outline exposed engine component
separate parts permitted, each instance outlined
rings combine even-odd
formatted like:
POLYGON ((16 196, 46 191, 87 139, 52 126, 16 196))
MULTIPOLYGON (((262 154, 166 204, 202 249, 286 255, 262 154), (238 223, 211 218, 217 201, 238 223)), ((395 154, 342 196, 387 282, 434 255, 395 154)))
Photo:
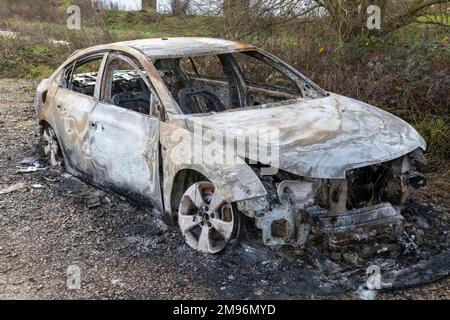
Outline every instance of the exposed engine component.
POLYGON ((256 219, 256 226, 262 230, 262 235, 264 243, 270 246, 291 244, 295 237, 296 213, 292 207, 288 205, 280 205, 272 209, 262 217, 256 219))
POLYGON ((311 182, 305 181, 291 181, 287 180, 282 182, 278 185, 277 192, 279 199, 282 204, 287 204, 292 205, 298 209, 302 209, 306 206, 312 205, 318 188, 318 183, 315 181, 311 182))
POLYGON ((426 184, 426 178, 415 170, 416 159, 422 158, 416 151, 411 155, 389 162, 353 170, 347 173, 347 179, 326 180, 297 177, 289 173, 281 171, 274 176, 260 176, 261 167, 256 166, 252 167, 261 178, 268 193, 268 197, 243 202, 238 204, 239 210, 256 221, 256 225, 262 232, 262 240, 267 245, 275 246, 288 244, 298 246, 304 246, 312 233, 318 236, 325 236, 333 240, 335 244, 344 243, 348 240, 362 240, 381 233, 396 239, 402 234, 404 217, 400 214, 401 207, 408 199, 411 187, 418 188, 426 184))

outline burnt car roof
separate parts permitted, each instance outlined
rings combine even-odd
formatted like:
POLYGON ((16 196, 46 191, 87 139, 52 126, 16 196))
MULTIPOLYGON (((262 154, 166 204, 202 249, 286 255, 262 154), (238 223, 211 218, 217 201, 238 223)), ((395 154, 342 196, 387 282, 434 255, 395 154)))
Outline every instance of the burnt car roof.
POLYGON ((149 57, 154 59, 169 58, 178 58, 190 56, 239 52, 256 49, 255 47, 247 44, 231 41, 211 38, 189 37, 179 37, 177 38, 162 38, 137 40, 114 43, 117 45, 131 47, 140 51, 149 57))

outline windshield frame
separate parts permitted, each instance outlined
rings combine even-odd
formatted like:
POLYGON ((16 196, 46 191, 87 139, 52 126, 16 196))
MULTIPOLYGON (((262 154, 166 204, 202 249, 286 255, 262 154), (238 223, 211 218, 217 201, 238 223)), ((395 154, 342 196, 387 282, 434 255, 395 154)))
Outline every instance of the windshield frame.
MULTIPOLYGON (((301 96, 290 99, 274 102, 265 103, 257 105, 252 105, 233 108, 218 112, 196 113, 184 113, 179 104, 172 96, 169 89, 165 86, 169 94, 173 98, 170 100, 176 105, 177 114, 189 116, 204 116, 212 114, 232 112, 247 110, 268 108, 295 103, 296 101, 304 99, 319 99, 330 95, 328 92, 324 90, 296 69, 281 59, 259 48, 251 48, 253 49, 244 50, 237 52, 233 51, 221 53, 220 54, 216 53, 188 56, 170 57, 173 59, 189 59, 197 57, 220 56, 228 56, 238 69, 242 76, 238 63, 234 61, 233 54, 238 53, 243 54, 247 54, 252 57, 257 59, 282 73, 296 84, 301 92, 301 96)), ((245 85, 245 81, 241 77, 240 82, 240 86, 245 85)), ((152 59, 153 65, 159 59, 152 59)), ((161 77, 160 81, 165 84, 161 77)))

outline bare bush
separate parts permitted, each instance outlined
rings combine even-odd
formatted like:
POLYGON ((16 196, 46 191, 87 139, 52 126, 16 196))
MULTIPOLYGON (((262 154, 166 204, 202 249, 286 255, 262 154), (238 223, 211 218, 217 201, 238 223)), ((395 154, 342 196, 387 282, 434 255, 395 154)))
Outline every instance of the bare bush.
POLYGON ((0 23, 6 19, 11 17, 18 16, 25 18, 32 19, 41 19, 46 21, 50 21, 54 22, 61 21, 61 17, 54 2, 50 0, 46 0, 24 1, 21 2, 12 0, 0 0, 0 23))
MULTIPOLYGON (((246 38, 265 31, 290 25, 313 24, 326 24, 330 33, 342 43, 354 36, 360 34, 369 34, 381 37, 417 21, 431 12, 433 16, 440 15, 448 15, 448 0, 334 0, 224 0, 222 1, 220 13, 224 16, 225 23, 222 27, 228 34, 238 38, 246 38), (367 27, 367 14, 366 10, 369 5, 377 5, 381 8, 382 31, 370 31, 367 27)), ((212 7, 216 6, 219 0, 204 0, 212 7)))

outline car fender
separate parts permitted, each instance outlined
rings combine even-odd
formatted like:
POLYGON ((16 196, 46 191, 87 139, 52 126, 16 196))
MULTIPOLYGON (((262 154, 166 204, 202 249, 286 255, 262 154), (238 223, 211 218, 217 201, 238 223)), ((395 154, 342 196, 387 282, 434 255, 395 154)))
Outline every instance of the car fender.
MULTIPOLYGON (((193 143, 195 136, 191 131, 173 124, 161 123, 160 132, 163 161, 163 178, 164 200, 166 209, 172 208, 171 198, 173 190, 177 183, 175 179, 178 173, 184 170, 192 170, 204 176, 215 185, 216 190, 216 194, 220 194, 227 202, 232 203, 265 196, 267 193, 262 183, 254 171, 241 159, 235 155, 235 161, 221 164, 195 160, 204 158, 201 150, 195 148, 193 143), (188 153, 188 157, 184 156, 188 153)), ((203 143, 205 149, 209 151, 214 149, 218 158, 225 155, 223 146, 214 141, 207 144, 203 143)))
POLYGON ((39 112, 40 107, 45 103, 46 97, 47 92, 49 84, 49 79, 43 79, 39 84, 36 90, 35 96, 34 99, 34 108, 36 113, 38 114, 39 112))

